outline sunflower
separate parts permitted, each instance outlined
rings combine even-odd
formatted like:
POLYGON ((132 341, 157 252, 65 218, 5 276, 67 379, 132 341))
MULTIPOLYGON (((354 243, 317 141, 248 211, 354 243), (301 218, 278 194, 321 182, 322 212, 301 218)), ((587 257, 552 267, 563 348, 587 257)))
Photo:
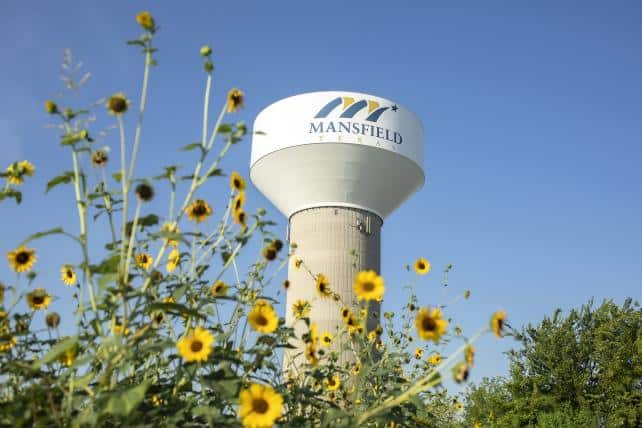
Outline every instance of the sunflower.
POLYGON ((414 269, 417 274, 421 275, 425 275, 429 272, 431 268, 431 264, 424 257, 417 259, 414 264, 414 269))
POLYGON ((217 297, 223 296, 227 295, 228 287, 226 283, 221 280, 217 280, 211 287, 210 291, 211 291, 212 296, 217 297))
POLYGON ((316 278, 316 288, 318 293, 320 297, 325 298, 331 296, 331 290, 329 284, 329 282, 326 276, 322 274, 318 274, 316 278))
POLYGON ((277 251, 275 247, 271 244, 270 244, 263 248, 263 254, 264 258, 268 261, 273 261, 277 256, 277 251))
POLYGON ((170 273, 174 271, 179 264, 180 262, 180 253, 177 249, 173 249, 170 253, 167 258, 166 266, 166 270, 170 273))
POLYGON ((349 333, 357 333, 361 331, 362 327, 357 319, 353 314, 349 314, 349 316, 345 317, 343 319, 349 333))
POLYGON ((37 259, 35 249, 30 249, 22 245, 21 247, 9 252, 7 256, 9 264, 14 271, 19 272, 23 272, 31 270, 37 259))
POLYGON ((137 23, 144 29, 146 30, 150 30, 150 31, 154 29, 155 23, 153 18, 151 14, 147 11, 144 11, 137 14, 136 19, 137 23))
POLYGON ((246 222, 246 212, 241 209, 237 209, 239 210, 234 210, 233 214, 233 218, 235 222, 235 223, 239 224, 242 228, 246 228, 247 227, 246 222))
POLYGON ((318 327, 316 322, 312 322, 310 325, 309 330, 309 339, 315 346, 318 342, 319 338, 318 331, 318 327))
POLYGON ((75 360, 78 353, 78 347, 76 343, 74 346, 72 346, 66 350, 60 355, 58 359, 60 363, 68 367, 72 365, 75 360))
POLYGON ((506 316, 506 312, 502 310, 495 312, 491 318, 490 325, 491 329, 495 335, 495 336, 499 338, 503 336, 503 329, 505 324, 506 316))
POLYGON ((5 172, 7 175, 7 179, 9 182, 9 184, 18 185, 22 184, 24 181, 24 175, 32 176, 36 168, 28 161, 24 160, 22 161, 13 163, 8 166, 5 172))
POLYGON ((137 185, 135 189, 135 193, 141 202, 148 202, 152 200, 154 196, 155 192, 153 187, 149 182, 144 182, 137 185))
POLYGON ((26 294, 27 303, 30 308, 35 310, 42 309, 46 309, 51 302, 51 296, 47 293, 45 289, 41 288, 37 288, 32 292, 26 294))
POLYGON ((45 103, 45 108, 48 114, 54 114, 58 113, 58 108, 55 102, 51 100, 46 100, 45 103))
POLYGON ((314 366, 316 366, 319 362, 319 360, 316 352, 316 348, 315 344, 312 342, 307 344, 305 353, 308 363, 314 366))
POLYGON ((76 274, 72 266, 68 265, 64 265, 60 270, 61 274, 61 281, 67 285, 72 286, 76 283, 76 278, 77 280, 76 274))
POLYGON ((271 304, 264 300, 258 300, 248 315, 248 320, 251 326, 257 331, 263 333, 272 333, 277 329, 278 323, 278 318, 271 304))
POLYGON ((102 167, 106 165, 109 159, 108 154, 105 150, 98 150, 94 152, 93 152, 91 156, 92 165, 95 167, 102 167))
POLYGON ((227 101, 227 112, 229 113, 236 112, 242 108, 244 103, 244 93, 238 89, 234 88, 228 92, 227 101))
POLYGON ((300 268, 303 262, 303 260, 297 257, 294 257, 293 260, 293 264, 295 271, 299 271, 300 268))
POLYGON ((53 313, 48 313, 45 318, 45 322, 48 328, 52 328, 50 329, 56 328, 59 326, 60 322, 61 319, 59 314, 55 312, 51 312, 53 313))
POLYGON ((198 223, 205 221, 212 213, 212 209, 209 204, 205 201, 201 199, 197 199, 189 206, 185 210, 187 214, 189 219, 198 223))
POLYGON ((139 253, 135 255, 135 263, 136 267, 146 270, 150 267, 153 261, 152 257, 150 254, 146 253, 139 253))
POLYGON ((0 339, 0 353, 6 352, 10 350, 16 345, 17 341, 15 337, 13 336, 12 336, 8 338, 4 338, 0 339))
POLYGON ((469 369, 468 365, 464 362, 461 362, 453 368, 453 378, 457 383, 461 383, 466 381, 469 375, 469 369))
POLYGON ((245 193, 246 192, 242 191, 237 194, 233 200, 232 206, 233 212, 237 211, 242 210, 243 207, 245 203, 245 193))
POLYGON ((469 345, 465 347, 464 353, 466 362, 471 366, 475 365, 474 364, 474 358, 476 350, 474 346, 473 345, 469 345))
POLYGON ((294 315, 296 319, 301 319, 309 316, 311 310, 311 306, 308 301, 299 299, 293 304, 292 309, 294 315))
POLYGON ((270 386, 253 383, 248 387, 241 390, 239 396, 240 406, 238 412, 244 428, 259 428, 270 427, 274 425, 276 420, 282 415, 283 409, 283 398, 270 386))
POLYGON ((350 309, 346 307, 343 307, 341 311, 342 318, 344 319, 344 320, 350 316, 351 316, 352 313, 350 309))
MULTIPOLYGON (((169 234, 179 234, 180 230, 176 222, 166 222, 168 223, 164 223, 161 229, 161 232, 169 234)), ((166 238, 167 244, 168 246, 177 247, 178 245, 178 240, 174 239, 166 238)))
POLYGON ((357 274, 353 285, 353 289, 359 301, 360 300, 378 300, 382 298, 385 288, 383 278, 374 271, 372 269, 367 271, 362 271, 357 274))
POLYGON ((416 348, 415 353, 415 358, 417 359, 421 359, 423 355, 424 351, 422 348, 416 348))
POLYGON ((128 110, 129 105, 129 101, 123 92, 118 92, 113 95, 108 99, 107 104, 108 109, 111 114, 120 115, 128 110))
POLYGON ((128 336, 130 333, 130 329, 119 322, 114 322, 111 328, 112 333, 115 335, 119 335, 128 336))
POLYGON ((442 360, 442 356, 438 353, 435 353, 428 358, 428 363, 435 366, 440 364, 442 360))
POLYGON ((341 382, 339 376, 335 375, 325 379, 324 381, 327 389, 331 391, 337 390, 340 386, 341 382))
POLYGON ((331 345, 333 337, 331 333, 327 332, 323 332, 320 337, 320 341, 321 345, 325 347, 329 347, 331 345))
POLYGON ((193 362, 198 361, 205 362, 212 350, 211 346, 213 342, 213 336, 209 331, 201 327, 197 327, 189 334, 185 335, 179 339, 176 346, 179 354, 186 362, 193 362))
POLYGON ((235 171, 231 173, 230 178, 230 187, 234 190, 241 192, 245 190, 246 186, 246 184, 244 178, 237 172, 235 171))
POLYGON ((455 405, 455 409, 458 411, 462 411, 464 406, 463 405, 461 402, 456 402, 455 405))
POLYGON ((425 340, 433 340, 436 344, 442 335, 446 333, 446 328, 448 324, 448 321, 443 319, 441 311, 438 307, 430 310, 429 306, 418 311, 415 323, 419 336, 425 340))
POLYGON ((374 343, 377 339, 377 336, 375 332, 374 331, 370 331, 368 334, 368 340, 370 343, 374 343))
POLYGON ((359 374, 361 369, 361 365, 358 363, 352 367, 351 372, 353 375, 357 375, 359 374))

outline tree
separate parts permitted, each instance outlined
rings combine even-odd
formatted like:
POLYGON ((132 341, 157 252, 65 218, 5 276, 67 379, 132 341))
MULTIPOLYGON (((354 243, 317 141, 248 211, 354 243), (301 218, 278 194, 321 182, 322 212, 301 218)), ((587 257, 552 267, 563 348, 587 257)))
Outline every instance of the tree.
POLYGON ((479 385, 471 387, 468 393, 465 419, 468 426, 478 423, 484 426, 548 426, 552 427, 599 426, 633 427, 642 425, 642 311, 638 303, 628 298, 621 307, 608 299, 595 309, 592 299, 578 310, 574 309, 565 317, 559 309, 535 326, 529 325, 515 335, 522 349, 509 351, 510 367, 509 376, 483 380, 479 385))

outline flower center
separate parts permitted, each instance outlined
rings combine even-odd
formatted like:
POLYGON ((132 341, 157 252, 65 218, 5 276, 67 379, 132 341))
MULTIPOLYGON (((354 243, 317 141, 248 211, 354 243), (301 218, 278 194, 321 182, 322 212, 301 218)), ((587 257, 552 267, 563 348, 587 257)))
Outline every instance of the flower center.
POLYGON ((422 328, 427 331, 433 331, 435 330, 437 325, 434 319, 430 317, 424 317, 422 321, 422 328))
POLYGON ((196 205, 193 210, 193 214, 197 216, 202 216, 206 214, 206 210, 204 206, 200 204, 198 205, 196 205))
POLYGON ((66 275, 68 278, 72 278, 73 276, 73 272, 69 270, 66 271, 66 275))
POLYGON ((30 257, 28 253, 26 252, 19 252, 16 256, 16 261, 20 264, 24 264, 28 262, 30 257))
POLYGON ((267 412, 269 408, 269 404, 268 403, 265 399, 261 398, 254 398, 252 402, 252 407, 254 411, 254 412, 263 414, 267 412))
POLYGON ((417 265, 419 270, 424 270, 425 268, 425 264, 423 262, 419 262, 417 265))
POLYGON ((190 347, 191 351, 196 353, 197 352, 201 351, 203 348, 203 344, 202 342, 198 340, 194 340, 191 344, 190 347))
POLYGON ((268 324, 268 320, 267 319, 264 315, 260 314, 258 314, 255 319, 255 322, 259 325, 264 326, 268 324))
POLYGON ((39 305, 43 303, 44 301, 44 297, 40 296, 35 296, 32 298, 32 302, 36 305, 39 305))
POLYGON ((369 281, 370 282, 367 282, 363 283, 362 287, 364 291, 368 292, 372 292, 375 288, 375 284, 374 283, 369 281))

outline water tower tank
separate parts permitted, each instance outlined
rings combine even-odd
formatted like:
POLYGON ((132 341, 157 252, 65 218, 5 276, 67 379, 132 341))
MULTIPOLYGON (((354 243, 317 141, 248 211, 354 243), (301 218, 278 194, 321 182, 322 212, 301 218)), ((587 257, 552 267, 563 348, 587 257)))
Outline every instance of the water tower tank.
MULTIPOLYGON (((341 308, 354 302, 352 283, 357 272, 370 269, 380 272, 380 232, 384 219, 424 184, 425 178, 423 167, 423 128, 416 115, 393 101, 368 94, 340 91, 326 91, 297 95, 277 101, 260 112, 254 122, 250 174, 252 182, 289 219, 289 241, 296 244, 295 253, 308 269, 297 269, 291 262, 288 269, 290 284, 286 301, 286 324, 294 327, 298 337, 307 331, 304 323, 295 321, 291 305, 300 298, 312 304, 311 321, 317 323, 319 332, 327 331, 335 335, 342 322, 341 308), (340 302, 319 296, 309 270, 315 274, 322 273, 328 278, 332 291, 340 297, 340 302)), ((296 343, 297 349, 285 352, 284 369, 303 360, 303 343, 296 343)), ((379 320, 379 304, 372 304, 367 329, 374 328, 379 320)), ((354 361, 357 356, 343 352, 339 360, 348 363, 354 361)), ((337 350, 347 338, 337 337, 332 346, 337 350)))

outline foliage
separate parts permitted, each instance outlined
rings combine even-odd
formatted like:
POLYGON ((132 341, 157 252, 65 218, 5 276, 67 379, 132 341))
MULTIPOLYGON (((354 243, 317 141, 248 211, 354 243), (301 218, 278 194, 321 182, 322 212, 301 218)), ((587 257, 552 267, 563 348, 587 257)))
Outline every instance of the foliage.
POLYGON ((564 316, 559 309, 536 326, 529 325, 516 337, 522 348, 510 352, 510 377, 504 378, 486 379, 479 384, 470 388, 467 399, 466 421, 470 424, 478 422, 484 425, 503 427, 528 426, 572 427, 581 426, 612 426, 633 427, 642 425, 642 312, 638 304, 628 299, 620 306, 611 301, 605 301, 597 308, 590 302, 564 316))
MULTIPOLYGON (((237 172, 230 173, 230 189, 217 197, 203 191, 203 185, 226 175, 222 165, 226 154, 249 133, 245 123, 223 121, 243 107, 244 92, 232 88, 211 128, 209 108, 213 71, 212 49, 205 45, 200 51, 205 78, 205 90, 201 139, 179 149, 195 156, 194 171, 183 172, 175 165, 164 166, 152 179, 135 177, 150 76, 156 64, 154 41, 158 28, 151 14, 142 11, 136 19, 143 33, 127 44, 141 49, 144 59, 144 72, 134 132, 126 134, 124 117, 135 105, 124 93, 115 93, 89 108, 71 108, 49 99, 44 107, 55 122, 61 149, 71 161, 71 168, 46 181, 45 193, 71 189, 79 224, 78 234, 57 227, 33 234, 7 251, 10 267, 17 273, 15 282, 0 286, 0 425, 5 426, 249 426, 278 424, 292 426, 447 426, 457 420, 459 409, 440 382, 449 367, 458 362, 457 381, 465 381, 473 355, 469 344, 490 327, 471 337, 445 332, 449 320, 439 320, 440 329, 429 348, 412 333, 420 307, 413 293, 405 311, 387 312, 374 331, 364 327, 369 314, 369 300, 383 298, 384 280, 372 271, 361 274, 355 286, 360 302, 343 302, 324 284, 324 296, 349 310, 348 322, 336 335, 348 338, 342 349, 325 349, 311 320, 303 312, 297 321, 306 324, 306 333, 300 338, 274 311, 274 277, 295 256, 296 244, 285 247, 274 233, 263 209, 245 213, 245 181, 237 172), (61 266, 60 288, 37 288, 38 242, 55 236, 77 247, 77 260, 48 260, 61 266), (296 339, 307 341, 308 354, 297 375, 284 375, 281 357, 296 339), (111 133, 93 130, 98 115, 106 115, 115 126, 119 157, 97 142, 110 142, 111 133), (46 312, 54 294, 66 300, 74 313, 46 312), (253 241, 263 248, 246 266, 241 266, 240 256, 253 241), (460 348, 441 360, 434 357, 451 341, 461 342, 460 348), (168 200, 169 208, 165 217, 153 212, 151 201, 168 200), (73 317, 76 331, 60 332, 61 317, 73 317), (108 240, 100 246, 95 230, 106 227, 108 240), (338 364, 340 352, 351 354, 351 365, 338 364), (212 225, 215 211, 221 217, 212 225)), ((15 162, 0 175, 7 178, 0 199, 22 201, 19 186, 36 171, 28 161, 15 162)), ((77 79, 79 70, 68 53, 63 61, 64 81, 69 90, 77 91, 88 81, 88 73, 77 79)), ((326 276, 313 271, 299 258, 295 265, 310 272, 310 287, 326 276)), ((421 276, 430 270, 429 261, 421 259, 421 276)), ((500 336, 503 318, 492 326, 500 336)), ((424 334, 431 328, 428 321, 420 325, 424 334)), ((439 305, 439 318, 449 305, 439 305)))

